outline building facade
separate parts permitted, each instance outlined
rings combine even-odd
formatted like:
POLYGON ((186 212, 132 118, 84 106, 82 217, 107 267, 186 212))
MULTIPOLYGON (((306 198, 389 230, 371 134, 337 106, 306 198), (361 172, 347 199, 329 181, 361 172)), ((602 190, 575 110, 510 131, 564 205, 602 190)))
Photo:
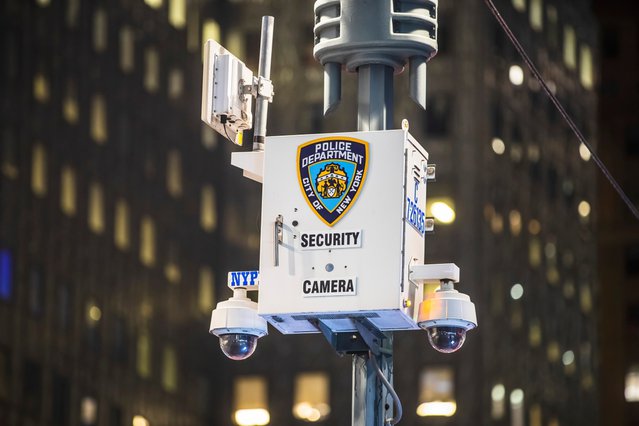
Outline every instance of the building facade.
MULTIPOLYGON (((317 421, 334 426, 350 425, 351 363, 349 357, 339 358, 320 335, 284 337, 275 331, 260 341, 255 355, 241 364, 225 359, 207 330, 211 308, 228 297, 226 271, 256 268, 259 238, 260 188, 228 165, 232 146, 199 122, 202 41, 214 37, 256 71, 261 15, 276 16, 273 75, 277 95, 270 109, 269 135, 356 130, 356 79, 344 78, 342 103, 333 115, 322 119, 322 70, 312 57, 313 1, 66 0, 5 1, 2 6, 1 127, 2 131, 0 240, 0 423, 10 425, 228 425, 268 417, 271 424, 281 426, 317 421)), ((425 113, 408 100, 406 73, 395 78, 395 122, 408 117, 412 132, 438 165, 438 181, 429 187, 429 209, 438 201, 457 215, 449 225, 443 217, 426 243, 428 262, 454 261, 462 268, 460 290, 470 295, 477 305, 479 324, 459 353, 444 356, 430 349, 424 333, 396 333, 394 380, 404 406, 404 424, 596 425, 598 371, 596 322, 595 169, 585 150, 578 145, 481 2, 466 0, 439 4, 439 53, 429 64, 429 94, 425 113)), ((596 26, 588 3, 535 0, 504 0, 497 3, 553 88, 590 139, 596 135, 596 26)))

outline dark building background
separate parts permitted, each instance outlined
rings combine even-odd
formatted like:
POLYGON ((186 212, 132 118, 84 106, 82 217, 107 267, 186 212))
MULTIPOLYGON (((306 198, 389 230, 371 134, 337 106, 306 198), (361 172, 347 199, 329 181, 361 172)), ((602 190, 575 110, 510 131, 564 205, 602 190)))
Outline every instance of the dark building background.
MULTIPOLYGON (((225 287, 227 271, 254 268, 258 262, 260 188, 228 165, 233 146, 199 122, 202 41, 214 37, 256 71, 261 15, 276 16, 273 78, 277 94, 270 110, 269 134, 285 134, 355 130, 356 79, 345 77, 342 106, 329 118, 322 119, 322 70, 312 57, 313 1, 174 0, 5 0, 0 7, 1 60, 0 269, 0 425, 230 425, 237 408, 265 407, 274 426, 305 424, 298 405, 311 395, 322 412, 321 424, 350 425, 351 359, 337 357, 320 335, 284 337, 274 331, 260 342, 255 356, 240 364, 225 359, 207 330, 211 308, 231 295, 225 287)), ((457 213, 453 224, 440 223, 427 243, 428 262, 455 261, 462 269, 461 289, 476 302, 480 325, 459 353, 445 356, 431 350, 422 332, 395 335, 395 383, 404 405, 405 425, 630 425, 637 417, 627 392, 639 393, 636 346, 636 297, 629 296, 638 258, 627 226, 636 226, 604 183, 597 199, 597 172, 586 150, 581 148, 532 78, 481 1, 461 0, 439 4, 439 53, 429 64, 429 109, 424 113, 407 99, 407 75, 396 77, 396 124, 405 117, 438 166, 438 182, 429 187, 430 200, 444 202, 457 213), (429 402, 455 403, 453 417, 425 416, 429 402)), ((603 149, 614 173, 623 170, 622 184, 638 199, 631 161, 636 109, 625 103, 628 123, 609 131, 619 100, 636 99, 634 64, 624 52, 637 46, 636 27, 611 15, 600 33, 589 1, 501 0, 497 4, 585 135, 603 149), (608 88, 611 65, 628 86, 608 88), (596 89, 602 81, 600 114, 596 89)))

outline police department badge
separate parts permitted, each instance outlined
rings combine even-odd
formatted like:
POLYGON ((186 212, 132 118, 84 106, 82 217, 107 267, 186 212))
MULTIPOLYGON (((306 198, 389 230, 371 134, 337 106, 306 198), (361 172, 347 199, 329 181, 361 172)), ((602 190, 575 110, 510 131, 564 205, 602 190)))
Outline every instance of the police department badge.
POLYGON ((311 141, 302 145, 298 149, 297 162, 298 176, 302 191, 309 205, 322 221, 330 226, 336 223, 349 209, 355 201, 364 183, 368 165, 368 142, 348 137, 330 137, 311 141))

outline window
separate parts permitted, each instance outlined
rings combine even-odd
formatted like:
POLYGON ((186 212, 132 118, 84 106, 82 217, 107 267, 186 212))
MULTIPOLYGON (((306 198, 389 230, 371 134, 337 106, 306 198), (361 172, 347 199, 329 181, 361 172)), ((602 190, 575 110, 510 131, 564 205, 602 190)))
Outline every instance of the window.
POLYGON ((525 426, 524 398, 524 394, 523 390, 519 389, 515 389, 510 393, 511 415, 511 426, 525 426))
POLYGON ((558 12, 556 7, 552 5, 548 5, 546 9, 547 23, 547 35, 550 47, 554 49, 559 46, 559 31, 558 16, 558 12))
POLYGON ((112 332, 113 333, 112 338, 111 356, 115 361, 124 362, 128 359, 128 354, 129 340, 126 320, 122 316, 117 316, 114 322, 112 332))
POLYGON ((625 391, 624 393, 626 402, 639 402, 639 365, 632 365, 626 374, 625 381, 625 391))
POLYGON ((634 123, 627 126, 625 130, 625 147, 627 155, 635 156, 639 156, 639 123, 634 123))
POLYGON ((207 125, 201 125, 201 136, 202 144, 206 149, 211 150, 215 149, 217 146, 217 133, 207 125))
POLYGON ((564 43, 563 56, 566 67, 572 70, 576 69, 577 61, 577 47, 576 34, 574 28, 568 25, 564 27, 564 43))
POLYGON ((421 372, 419 387, 419 395, 417 411, 417 415, 421 417, 438 416, 449 417, 454 415, 456 411, 456 403, 454 395, 454 370, 450 367, 435 367, 425 369, 421 372))
POLYGON ((212 232, 216 229, 217 223, 217 215, 216 196, 214 187, 211 185, 207 185, 202 188, 201 194, 200 217, 200 224, 203 229, 208 232, 212 232))
POLYGON ((452 110, 452 100, 451 96, 444 94, 435 94, 431 96, 429 106, 426 111, 426 132, 428 136, 435 137, 444 137, 449 134, 452 110))
POLYGON ((183 29, 186 24, 186 0, 169 0, 169 23, 177 29, 183 29))
POLYGON ((58 326, 60 331, 66 331, 70 329, 72 322, 72 317, 74 310, 72 292, 68 285, 60 285, 57 290, 57 318, 58 326))
POLYGON ((585 45, 581 45, 580 52, 580 80, 583 87, 589 90, 593 89, 594 85, 594 79, 593 62, 592 51, 589 46, 584 44, 585 45))
POLYGON ((182 96, 184 83, 183 74, 181 70, 175 68, 170 70, 168 80, 168 97, 171 99, 178 99, 182 96))
POLYGON ((0 400, 8 398, 10 394, 11 382, 11 359, 9 349, 3 346, 0 346, 0 400))
POLYGON ((82 426, 88 426, 97 424, 98 410, 98 404, 95 398, 86 396, 81 399, 80 414, 80 420, 82 426))
POLYGON ((214 297, 215 293, 214 288, 214 275, 212 269, 206 266, 200 267, 199 276, 199 284, 197 305, 199 310, 202 314, 209 315, 214 305, 214 297))
POLYGON ((533 29, 540 32, 543 28, 543 7, 542 0, 531 0, 530 5, 530 14, 529 16, 530 20, 530 24, 533 29))
POLYGON ((235 379, 234 388, 234 419, 236 424, 240 426, 267 425, 270 421, 270 415, 267 404, 267 386, 266 381, 263 377, 257 376, 240 376, 235 379))
POLYGON ((146 216, 142 219, 140 231, 140 259, 143 264, 149 267, 153 266, 155 263, 155 226, 153 220, 148 216, 146 216))
POLYGON ((13 130, 6 126, 3 130, 2 137, 1 158, 0 163, 1 173, 8 178, 13 179, 18 178, 18 169, 17 165, 18 151, 18 144, 13 130))
POLYGON ((107 15, 105 9, 100 8, 95 11, 93 18, 93 47, 96 52, 103 52, 107 49, 108 35, 108 24, 107 15))
POLYGON ((167 155, 167 162, 166 183, 169 194, 174 197, 179 197, 182 193, 183 189, 182 182, 182 165, 180 152, 174 149, 169 151, 167 155))
POLYGON ((94 182, 90 185, 89 192, 89 198, 88 221, 90 229, 97 234, 103 234, 105 227, 104 198, 104 195, 102 187, 99 183, 94 182))
POLYGON ((520 12, 524 12, 526 8, 526 0, 512 0, 513 7, 518 11, 520 12))
POLYGON ((542 336, 541 322, 537 319, 534 319, 530 321, 529 329, 529 333, 528 337, 530 346, 534 348, 541 346, 542 336))
POLYGON ((150 47, 145 50, 145 56, 144 54, 145 62, 144 86, 147 91, 151 93, 157 92, 159 85, 159 78, 160 68, 159 54, 156 48, 150 47))
POLYGON ((200 22, 199 15, 199 5, 192 2, 187 3, 187 51, 193 52, 197 51, 199 47, 200 22))
POLYGON ((150 7, 154 9, 158 9, 162 7, 163 3, 163 0, 144 0, 145 3, 150 7))
POLYGON ((327 374, 319 372, 314 373, 302 373, 298 375, 295 380, 295 384, 293 414, 298 419, 309 422, 315 422, 324 420, 330 414, 329 395, 330 384, 327 374))
POLYGON ((56 425, 68 425, 70 422, 70 400, 71 402, 70 393, 70 384, 68 379, 58 374, 54 374, 52 386, 53 388, 52 397, 53 401, 52 408, 52 423, 56 425))
POLYGON ((181 273, 178 261, 177 247, 174 244, 170 244, 168 250, 167 258, 167 262, 164 269, 164 273, 167 280, 172 284, 178 284, 181 279, 181 273))
POLYGON ((80 0, 67 0, 66 19, 67 27, 74 28, 77 24, 80 8, 80 0))
POLYGON ((62 168, 61 177, 60 207, 65 214, 72 217, 76 212, 76 177, 74 169, 67 165, 62 168))
POLYGON ((29 277, 29 296, 28 303, 30 314, 35 317, 41 317, 43 313, 44 307, 45 290, 44 285, 44 279, 42 271, 40 268, 34 268, 30 270, 29 277))
POLYGON ((7 249, 0 249, 0 300, 7 301, 11 299, 13 291, 13 264, 12 253, 7 249))
POLYGON ((32 153, 31 187, 35 195, 40 197, 46 195, 47 189, 47 181, 46 177, 47 173, 47 158, 46 151, 43 145, 38 143, 34 145, 32 153))
POLYGON ((499 420, 503 418, 505 414, 505 388, 503 384, 499 383, 499 384, 494 385, 491 391, 491 417, 495 420, 499 420))
POLYGON ((36 100, 40 103, 44 103, 48 102, 50 96, 49 83, 47 77, 41 72, 37 72, 34 77, 33 82, 33 95, 36 100))
POLYGON ((639 243, 634 245, 630 245, 625 248, 625 269, 626 277, 633 278, 639 276, 639 243))
POLYGON ((171 346, 165 346, 163 351, 162 364, 162 385, 164 389, 168 392, 176 392, 178 384, 178 379, 177 356, 175 349, 171 346))
POLYGON ((125 73, 129 73, 134 70, 135 60, 135 44, 134 46, 135 38, 133 30, 128 26, 124 26, 120 29, 119 36, 120 52, 119 61, 120 69, 125 73))
POLYGON ((42 368, 38 363, 28 360, 23 363, 22 382, 22 399, 24 412, 32 419, 39 420, 41 416, 42 398, 42 368))
POLYGON ((72 81, 68 81, 66 87, 66 91, 63 100, 62 108, 63 112, 63 116, 65 120, 70 124, 77 124, 79 117, 79 111, 77 99, 76 89, 74 84, 72 81))
POLYGON ((149 334, 147 330, 142 330, 138 336, 137 343, 136 369, 139 376, 143 378, 149 378, 151 375, 151 339, 149 334))
POLYGON ((103 96, 100 94, 96 94, 91 98, 90 132, 91 137, 97 144, 102 145, 107 141, 108 134, 107 129, 107 110, 106 103, 103 96))
POLYGON ((130 233, 129 210, 127 202, 123 199, 118 199, 115 205, 114 241, 116 246, 117 247, 122 250, 128 250, 130 243, 130 233))
POLYGON ((135 415, 132 420, 132 426, 150 426, 150 424, 148 420, 143 416, 139 415, 135 415))
POLYGON ((203 54, 206 41, 210 39, 220 42, 221 40, 221 33, 219 24, 215 20, 209 19, 205 19, 203 23, 202 30, 202 38, 201 42, 202 50, 202 54, 203 54))
POLYGON ((542 410, 540 405, 539 404, 535 404, 530 408, 529 415, 529 425, 532 426, 542 426, 542 410))

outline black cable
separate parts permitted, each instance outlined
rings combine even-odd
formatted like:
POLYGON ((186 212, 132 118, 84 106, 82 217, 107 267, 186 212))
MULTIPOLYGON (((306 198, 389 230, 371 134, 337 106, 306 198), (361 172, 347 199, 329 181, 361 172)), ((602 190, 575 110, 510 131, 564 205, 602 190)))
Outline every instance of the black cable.
POLYGON ((594 161, 635 217, 639 220, 639 211, 626 194, 580 131, 557 98, 548 87, 545 81, 522 46, 501 15, 495 6, 492 0, 484 0, 487 6, 506 34, 522 58, 533 75, 542 87, 545 92, 578 139, 589 151, 594 161))

